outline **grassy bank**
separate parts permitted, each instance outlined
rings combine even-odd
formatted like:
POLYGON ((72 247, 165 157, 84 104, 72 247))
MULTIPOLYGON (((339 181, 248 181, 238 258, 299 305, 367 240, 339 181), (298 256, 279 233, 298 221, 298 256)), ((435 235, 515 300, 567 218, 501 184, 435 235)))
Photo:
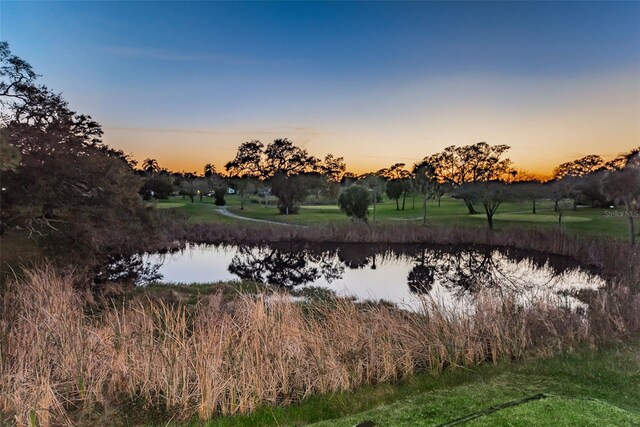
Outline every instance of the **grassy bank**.
MULTIPOLYGON (((370 387, 363 387, 353 392, 334 393, 310 398, 300 404, 282 408, 263 408, 250 415, 218 418, 203 424, 209 427, 288 426, 314 425, 321 426, 351 426, 369 420, 381 426, 434 426, 502 404, 541 394, 545 395, 544 399, 527 403, 486 415, 466 425, 543 425, 547 426, 604 425, 639 425, 640 418, 640 345, 636 343, 609 345, 596 351, 592 348, 579 348, 572 352, 545 358, 451 370, 438 374, 418 374, 397 384, 385 383, 370 387)), ((204 425, 195 421, 184 425, 204 425)))
POLYGON ((440 372, 455 369, 472 369, 487 363, 498 364, 535 355, 547 356, 562 350, 635 336, 640 330, 640 298, 623 288, 602 294, 593 300, 585 317, 558 304, 558 300, 540 297, 529 301, 525 306, 515 304, 516 295, 480 293, 473 307, 445 308, 427 299, 420 313, 409 313, 384 305, 358 305, 348 299, 317 303, 297 303, 285 297, 246 295, 227 301, 218 294, 204 295, 195 306, 141 297, 124 300, 103 300, 84 290, 73 278, 42 269, 28 272, 23 280, 11 282, 4 291, 0 316, 0 410, 4 418, 26 425, 33 419, 40 425, 114 422, 125 417, 122 423, 213 418, 251 412, 263 407, 286 406, 318 394, 339 393, 365 386, 402 380, 420 372, 440 372))

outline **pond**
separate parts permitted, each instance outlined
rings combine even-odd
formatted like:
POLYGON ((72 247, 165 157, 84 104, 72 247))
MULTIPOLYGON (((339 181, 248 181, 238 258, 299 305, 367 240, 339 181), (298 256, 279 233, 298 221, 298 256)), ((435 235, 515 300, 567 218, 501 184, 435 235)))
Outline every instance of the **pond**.
POLYGON ((523 301, 532 298, 551 298, 573 307, 583 305, 576 296, 585 290, 596 290, 605 286, 605 281, 595 271, 581 266, 570 258, 543 254, 535 252, 503 248, 367 244, 322 245, 316 244, 276 244, 255 246, 201 245, 190 244, 178 252, 162 254, 146 254, 139 259, 151 278, 169 284, 174 283, 191 284, 238 280, 253 281, 288 289, 315 286, 330 289, 342 296, 352 296, 360 300, 384 300, 410 308, 416 308, 426 296, 445 304, 458 304, 462 301, 471 301, 480 290, 489 290, 500 295, 508 291, 523 301))

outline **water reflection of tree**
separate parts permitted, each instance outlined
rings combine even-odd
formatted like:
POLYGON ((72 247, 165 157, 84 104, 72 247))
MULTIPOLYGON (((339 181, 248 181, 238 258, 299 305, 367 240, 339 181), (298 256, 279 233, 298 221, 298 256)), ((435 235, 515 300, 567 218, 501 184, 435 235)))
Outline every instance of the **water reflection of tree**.
MULTIPOLYGON (((516 288, 526 286, 521 277, 510 272, 507 261, 511 259, 498 251, 485 249, 461 250, 423 249, 420 254, 415 256, 415 265, 409 273, 407 279, 408 285, 412 293, 421 294, 428 293, 436 282, 458 294, 469 293, 474 293, 483 288, 502 290, 507 287, 516 288)), ((519 264, 523 260, 512 260, 519 264)))
POLYGON ((345 245, 337 248, 337 254, 338 258, 344 265, 350 269, 359 269, 371 265, 372 265, 375 270, 375 255, 380 251, 379 247, 371 245, 345 245))
POLYGON ((437 260, 435 256, 436 252, 432 250, 428 251, 424 247, 416 258, 417 258, 416 264, 415 264, 408 274, 407 281, 411 292, 417 294, 427 294, 432 288, 435 281, 437 264, 437 260))
POLYGON ((335 254, 328 251, 314 252, 304 249, 292 249, 286 250, 268 247, 253 248, 247 247, 240 247, 237 253, 233 258, 228 268, 230 272, 237 275, 243 280, 265 283, 287 288, 292 288, 296 286, 313 282, 323 276, 328 282, 341 278, 344 272, 344 266, 339 263, 335 262, 335 254))
POLYGON ((132 282, 136 284, 143 284, 152 282, 161 279, 162 275, 158 272, 163 262, 153 263, 146 261, 142 255, 134 255, 129 257, 114 257, 104 266, 95 272, 94 277, 94 282, 100 284, 110 282, 118 283, 119 282, 132 282))

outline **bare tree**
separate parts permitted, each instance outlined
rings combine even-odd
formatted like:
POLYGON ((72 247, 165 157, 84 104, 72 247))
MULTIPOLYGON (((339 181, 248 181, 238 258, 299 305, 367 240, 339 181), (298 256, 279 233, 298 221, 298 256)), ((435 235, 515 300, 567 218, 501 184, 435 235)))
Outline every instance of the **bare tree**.
POLYGON ((433 197, 439 187, 438 179, 435 170, 436 170, 435 166, 427 161, 423 161, 413 166, 413 172, 415 185, 416 189, 422 196, 423 225, 427 225, 427 200, 433 197))

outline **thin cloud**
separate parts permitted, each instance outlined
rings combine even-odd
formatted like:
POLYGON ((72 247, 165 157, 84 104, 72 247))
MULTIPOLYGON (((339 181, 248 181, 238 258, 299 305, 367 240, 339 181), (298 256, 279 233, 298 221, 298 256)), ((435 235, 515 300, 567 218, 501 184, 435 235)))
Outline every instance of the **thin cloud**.
POLYGON ((118 46, 110 46, 102 49, 107 53, 117 56, 135 59, 146 59, 179 62, 211 62, 224 63, 236 65, 263 65, 280 63, 283 61, 277 61, 231 55, 216 54, 208 53, 185 53, 163 49, 151 48, 142 48, 118 46))
POLYGON ((233 131, 221 130, 194 129, 174 128, 151 128, 133 127, 111 126, 104 126, 104 130, 119 131, 141 132, 152 133, 170 133, 193 134, 222 135, 272 135, 286 137, 287 133, 292 133, 298 135, 314 136, 321 135, 330 135, 327 133, 323 133, 311 128, 303 127, 287 127, 288 131, 260 130, 233 131))

